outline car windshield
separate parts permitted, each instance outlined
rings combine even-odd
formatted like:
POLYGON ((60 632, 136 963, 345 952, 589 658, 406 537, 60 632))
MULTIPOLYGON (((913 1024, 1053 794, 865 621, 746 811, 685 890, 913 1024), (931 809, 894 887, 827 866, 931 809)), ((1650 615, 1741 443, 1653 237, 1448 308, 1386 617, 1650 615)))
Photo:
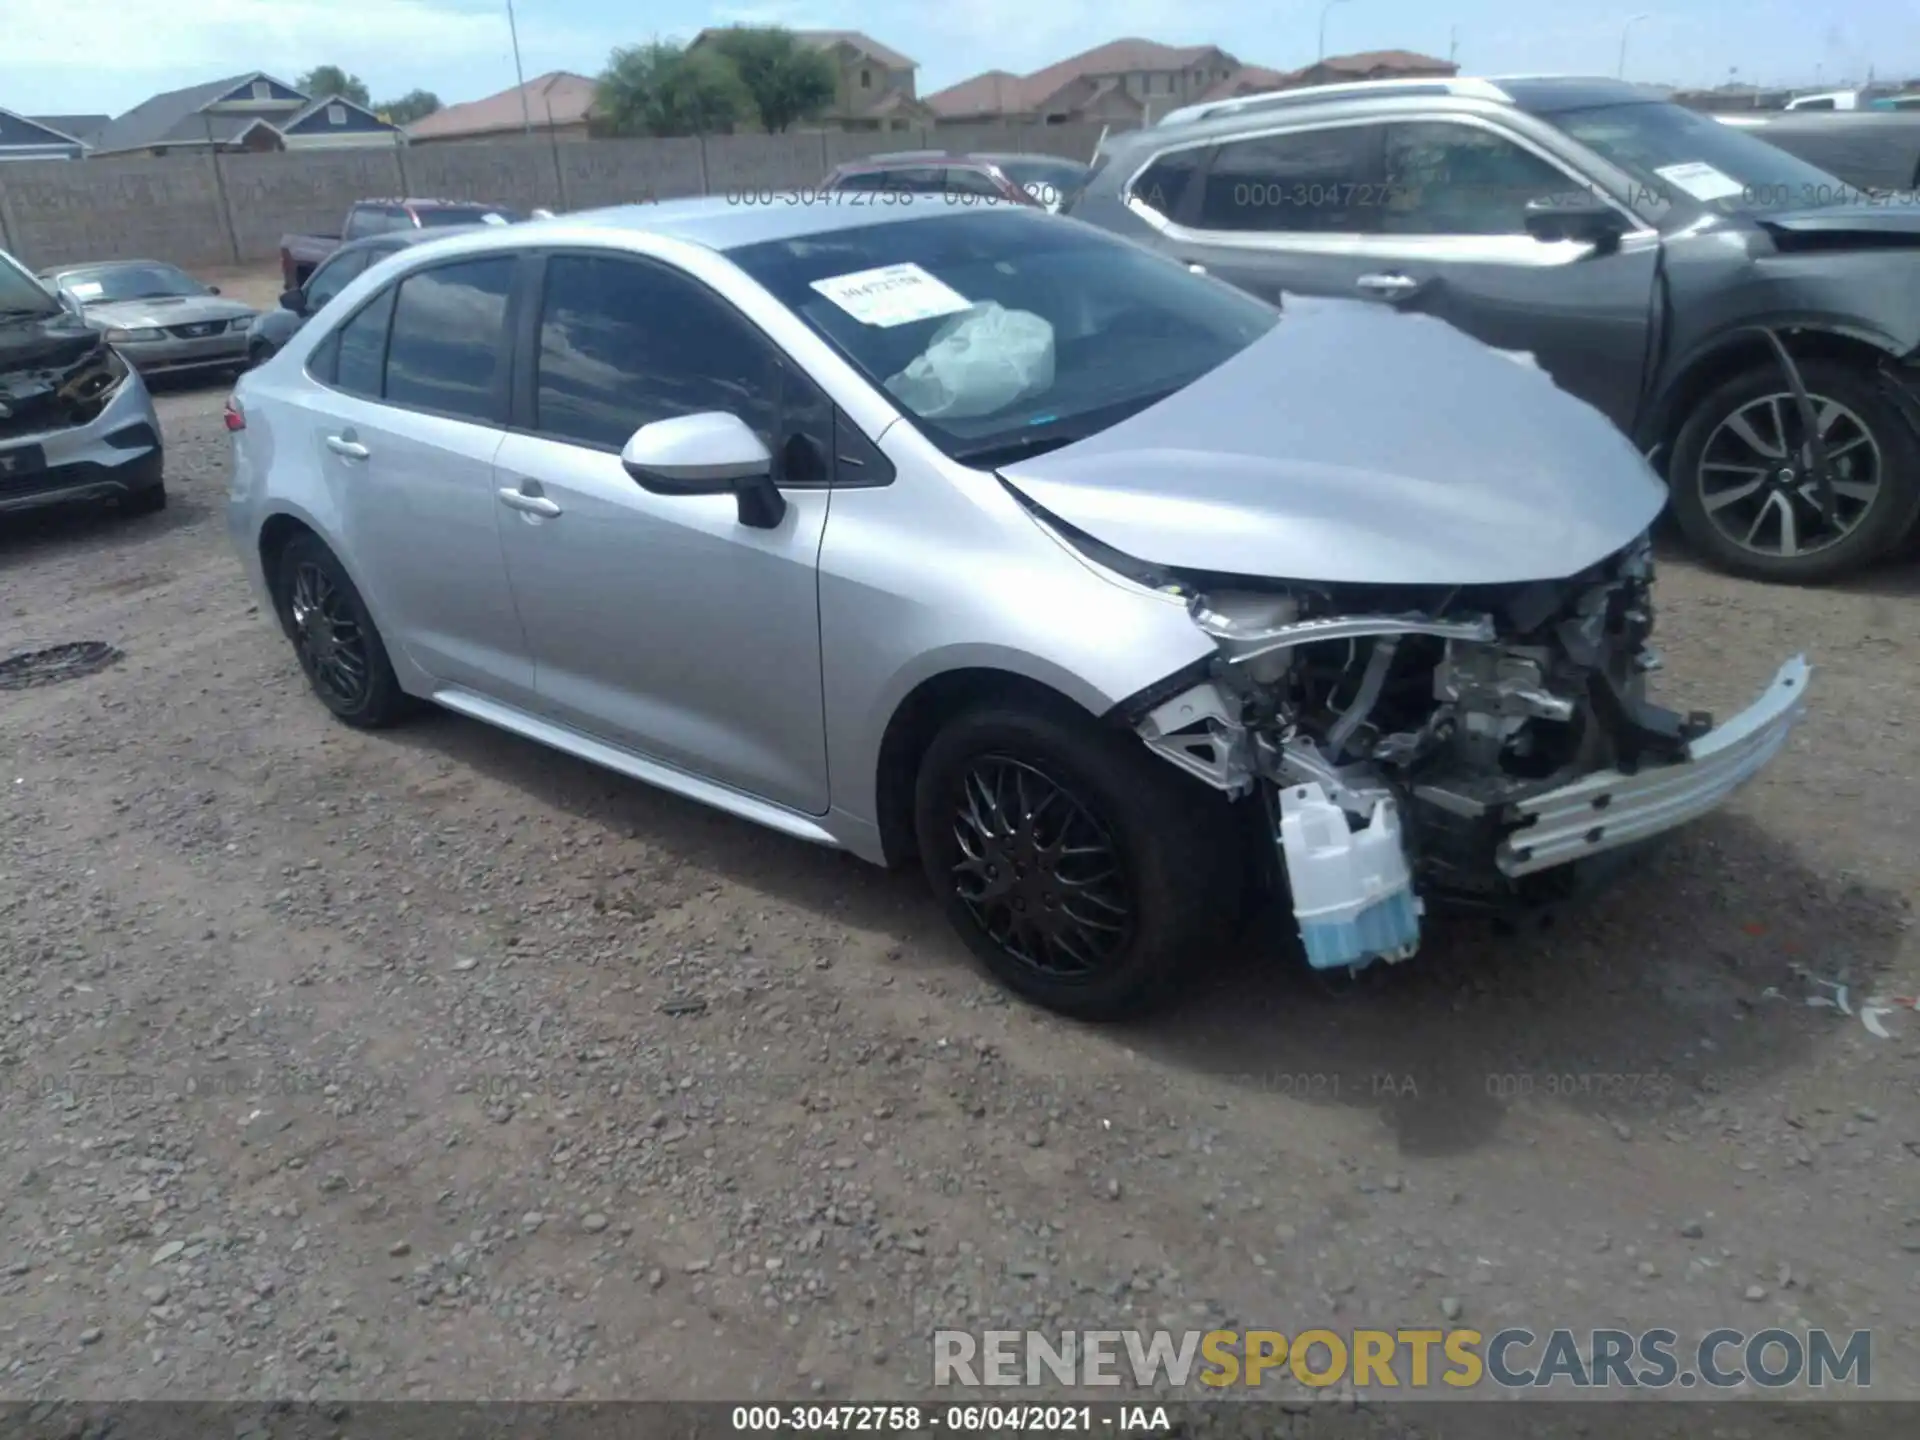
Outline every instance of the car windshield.
POLYGON ((0 317, 17 316, 43 316, 59 312, 61 307, 48 289, 4 254, 0 252, 0 317))
POLYGON ((1058 159, 1035 158, 1031 159, 1007 159, 996 162, 1001 170, 1013 181, 1045 205, 1070 198, 1083 186, 1089 174, 1089 167, 1080 163, 1058 159))
POLYGON ((1064 445, 1111 426, 1195 381, 1269 332, 1280 316, 1272 306, 1132 243, 1028 209, 953 211, 942 206, 939 214, 735 248, 729 258, 791 309, 896 403, 949 456, 984 467, 1064 445))
POLYGON ((474 206, 423 208, 416 212, 421 228, 441 228, 473 225, 477 223, 492 224, 517 223, 524 218, 517 212, 499 207, 474 206))
POLYGON ((1617 166, 1658 200, 1671 202, 1684 196, 1721 214, 1798 210, 1845 203, 1859 198, 1860 192, 1829 173, 1763 141, 1742 128, 1721 123, 1712 116, 1669 103, 1639 102, 1569 110, 1550 117, 1563 131, 1617 166))
POLYGON ((137 300, 200 296, 210 293, 206 286, 175 267, 156 263, 129 264, 76 269, 59 272, 57 280, 60 289, 87 306, 137 300))

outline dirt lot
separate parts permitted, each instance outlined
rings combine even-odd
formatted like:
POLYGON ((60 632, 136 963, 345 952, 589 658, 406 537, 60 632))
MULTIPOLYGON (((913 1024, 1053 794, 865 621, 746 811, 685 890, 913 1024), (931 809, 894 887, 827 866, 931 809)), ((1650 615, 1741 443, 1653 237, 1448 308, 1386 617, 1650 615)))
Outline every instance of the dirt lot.
POLYGON ((253 605, 225 545, 221 391, 164 395, 173 506, 155 518, 49 514, 0 529, 0 650, 100 639, 126 657, 96 676, 0 698, 0 1397, 900 1397, 927 1385, 934 1326, 1465 1325, 1874 1328, 1874 1392, 1920 1397, 1920 1014, 1894 1008, 1869 1032, 1861 1002, 1920 991, 1920 950, 1910 918, 1920 843, 1920 610, 1909 571, 1830 594, 1761 589, 1668 560, 1662 578, 1666 686, 1698 706, 1737 707, 1796 649, 1816 664, 1812 717, 1773 771, 1618 889, 1539 934, 1443 927, 1421 957, 1355 997, 1331 997, 1278 961, 1276 937, 1257 934, 1180 1014, 1126 1030, 1084 1030, 1008 1003, 973 970, 914 876, 887 876, 441 714, 379 736, 339 727, 307 695, 287 645, 253 605), (1811 975, 1850 984, 1850 1015, 1826 1006, 1811 975))

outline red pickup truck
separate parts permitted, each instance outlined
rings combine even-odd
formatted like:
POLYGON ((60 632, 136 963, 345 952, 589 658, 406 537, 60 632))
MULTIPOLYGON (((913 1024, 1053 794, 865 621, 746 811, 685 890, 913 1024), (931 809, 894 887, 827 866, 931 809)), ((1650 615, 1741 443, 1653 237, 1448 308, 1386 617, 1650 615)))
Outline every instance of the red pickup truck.
POLYGON ((288 291, 302 286, 319 264, 346 242, 398 230, 471 225, 477 223, 515 224, 527 217, 514 209, 482 202, 426 199, 365 199, 354 204, 347 213, 339 235, 288 234, 279 241, 284 286, 288 291))

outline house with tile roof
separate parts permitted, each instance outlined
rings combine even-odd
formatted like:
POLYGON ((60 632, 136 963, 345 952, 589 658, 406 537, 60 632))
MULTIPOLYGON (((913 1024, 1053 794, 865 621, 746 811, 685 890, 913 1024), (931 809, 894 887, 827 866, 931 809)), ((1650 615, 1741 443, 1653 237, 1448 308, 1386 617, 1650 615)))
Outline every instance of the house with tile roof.
POLYGON ((443 107, 406 127, 410 144, 483 140, 500 136, 527 133, 567 141, 588 139, 597 84, 591 77, 557 70, 481 99, 443 107))
POLYGON ((1243 64, 1238 58, 1214 46, 1169 46, 1139 38, 1114 40, 1025 76, 992 70, 925 98, 943 124, 990 123, 1100 123, 1122 126, 1146 125, 1183 106, 1303 85, 1376 78, 1456 74, 1453 63, 1400 50, 1330 57, 1297 72, 1243 64))
POLYGON ((366 107, 342 97, 313 97, 264 72, 253 72, 157 95, 101 126, 86 146, 94 157, 216 152, 243 152, 392 146, 401 142, 401 131, 366 107))
MULTIPOLYGON (((917 95, 917 62, 857 30, 802 30, 794 32, 796 39, 826 52, 836 68, 838 83, 834 104, 812 125, 850 131, 903 130, 936 123, 937 117, 917 95)), ((721 32, 709 28, 698 33, 688 48, 696 48, 721 32)))
POLYGON ((1395 49, 1327 57, 1294 73, 1293 86, 1347 83, 1380 79, 1447 78, 1457 75, 1459 67, 1453 62, 1410 51, 1395 49))
POLYGON ((994 70, 925 97, 942 124, 1094 122, 1128 126, 1145 124, 1175 108, 1197 102, 1207 90, 1224 82, 1244 67, 1236 57, 1214 46, 1169 46, 1136 37, 1111 41, 1023 77, 994 70))

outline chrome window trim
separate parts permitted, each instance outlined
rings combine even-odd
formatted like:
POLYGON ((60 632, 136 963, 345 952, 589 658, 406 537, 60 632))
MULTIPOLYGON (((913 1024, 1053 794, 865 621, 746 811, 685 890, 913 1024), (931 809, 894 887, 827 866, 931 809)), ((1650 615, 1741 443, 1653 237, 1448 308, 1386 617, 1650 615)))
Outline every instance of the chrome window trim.
POLYGON ((1447 123, 1465 125, 1504 138, 1561 172, 1573 187, 1594 192, 1630 223, 1620 248, 1632 251, 1658 243, 1658 231, 1568 163, 1524 135, 1481 114, 1424 107, 1415 109, 1292 124, 1276 124, 1226 136, 1186 141, 1155 150, 1128 178, 1118 192, 1125 209, 1168 239, 1189 244, 1290 254, 1349 256, 1364 258, 1494 263, 1543 268, 1571 263, 1591 253, 1593 247, 1576 241, 1543 242, 1526 235, 1377 235, 1348 232, 1279 232, 1210 230, 1178 224, 1138 199, 1133 190, 1147 170, 1169 155, 1188 150, 1211 149, 1248 141, 1325 130, 1405 123, 1447 123))

